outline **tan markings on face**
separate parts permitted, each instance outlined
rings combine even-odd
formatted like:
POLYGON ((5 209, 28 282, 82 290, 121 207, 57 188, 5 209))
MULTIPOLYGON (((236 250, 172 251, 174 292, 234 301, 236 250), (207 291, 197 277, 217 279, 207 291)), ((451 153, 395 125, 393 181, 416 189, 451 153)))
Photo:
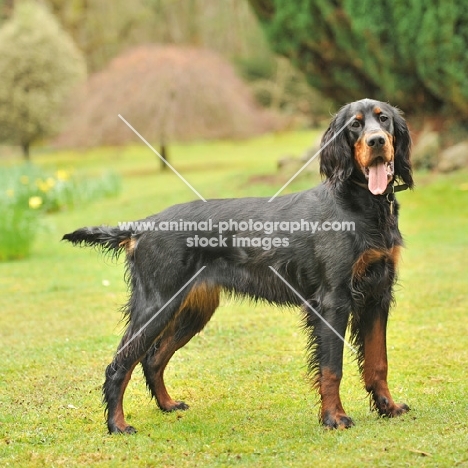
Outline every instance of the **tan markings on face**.
MULTIPOLYGON (((366 141, 369 136, 372 136, 368 133, 363 133, 354 145, 356 162, 362 167, 369 167, 377 157, 380 157, 383 161, 387 163, 393 160, 394 156, 393 140, 393 136, 386 131, 380 130, 379 135, 383 136, 385 140, 385 145, 377 150, 367 145, 366 141)), ((375 133, 371 134, 375 136, 375 133)))

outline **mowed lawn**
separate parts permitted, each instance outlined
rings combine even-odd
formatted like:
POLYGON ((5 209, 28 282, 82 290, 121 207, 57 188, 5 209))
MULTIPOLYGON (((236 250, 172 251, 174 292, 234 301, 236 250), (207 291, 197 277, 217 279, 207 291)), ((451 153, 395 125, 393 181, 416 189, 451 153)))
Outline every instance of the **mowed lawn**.
MULTIPOLYGON (((242 466, 268 467, 387 466, 468 466, 468 265, 468 171, 450 175, 416 174, 417 190, 397 195, 402 207, 400 226, 406 240, 397 292, 397 304, 392 313, 388 334, 390 368, 389 381, 395 400, 406 402, 412 409, 407 415, 393 420, 383 419, 372 413, 351 354, 347 352, 342 390, 343 405, 357 426, 347 431, 325 431, 318 423, 317 395, 310 389, 305 367, 305 341, 298 311, 226 299, 204 331, 173 357, 165 376, 171 395, 190 404, 189 412, 162 414, 147 393, 140 368, 135 371, 125 397, 126 419, 139 430, 135 436, 109 436, 105 428, 101 395, 104 370, 114 354, 122 329, 119 307, 126 301, 123 261, 112 262, 91 249, 79 249, 59 241, 64 233, 86 225, 110 224, 142 218, 172 204, 197 198, 173 172, 160 173, 154 154, 145 146, 40 154, 34 159, 42 166, 67 169, 73 167, 93 175, 111 167, 123 177, 123 191, 118 197, 45 217, 30 259, 0 264, 0 466, 66 466, 205 467, 242 466)), ((204 197, 272 196, 296 170, 277 173, 276 160, 287 154, 300 154, 317 136, 310 132, 298 132, 282 135, 272 135, 247 142, 177 145, 171 148, 172 163, 204 197)), ((312 172, 302 173, 286 191, 302 190, 320 182, 315 161, 312 172)))

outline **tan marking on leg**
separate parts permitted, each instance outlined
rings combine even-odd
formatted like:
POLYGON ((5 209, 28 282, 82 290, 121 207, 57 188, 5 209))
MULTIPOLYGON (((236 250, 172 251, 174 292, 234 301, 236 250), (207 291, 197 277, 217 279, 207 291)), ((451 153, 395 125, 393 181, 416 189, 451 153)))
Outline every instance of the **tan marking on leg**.
POLYGON ((131 237, 129 238, 124 240, 119 243, 119 247, 124 247, 126 250, 126 254, 130 256, 132 255, 136 246, 137 241, 135 237, 131 237))
POLYGON ((364 347, 364 356, 363 377, 365 385, 367 391, 379 391, 379 393, 386 392, 389 397, 388 388, 386 383, 388 366, 387 362, 386 345, 385 328, 379 318, 374 324, 372 331, 365 336, 364 347))
POLYGON ((321 372, 319 379, 319 391, 321 398, 322 405, 321 412, 323 418, 327 412, 333 414, 338 413, 345 414, 341 401, 339 393, 339 388, 341 379, 329 369, 325 367, 321 372))
POLYGON ((321 397, 321 421, 326 428, 331 429, 346 429, 354 425, 352 419, 347 416, 342 405, 339 393, 339 389, 341 378, 328 368, 322 368, 319 379, 319 390, 321 397))
POLYGON ((200 313, 204 313, 204 311, 209 311, 211 314, 219 305, 220 286, 215 286, 209 287, 206 283, 202 283, 195 286, 188 294, 179 310, 186 308, 189 308, 200 311, 200 313))
POLYGON ((389 257, 393 264, 394 264, 395 270, 397 269, 401 255, 401 246, 397 245, 396 245, 389 250, 389 257))
POLYGON ((219 304, 220 286, 209 287, 204 283, 194 287, 187 296, 175 316, 173 321, 169 324, 163 333, 160 348, 154 358, 158 360, 153 364, 159 367, 157 373, 152 377, 155 395, 158 405, 162 410, 169 411, 176 409, 179 403, 172 399, 167 390, 164 381, 164 372, 167 365, 175 352, 189 342, 193 336, 201 330, 205 324, 209 321, 219 304), (189 323, 192 319, 184 314, 188 313, 191 314, 196 314, 196 321, 199 325, 200 329, 192 330, 188 330, 187 334, 181 337, 176 341, 175 336, 178 331, 178 320, 184 321, 184 315, 189 323))
POLYGON ((406 413, 409 409, 407 405, 395 403, 390 393, 387 380, 388 366, 386 344, 386 326, 382 319, 377 319, 371 332, 366 335, 364 341, 364 354, 363 377, 366 390, 371 393, 375 407, 381 416, 394 417, 406 413))
POLYGON ((113 417, 113 421, 120 431, 124 432, 125 429, 128 425, 125 420, 124 416, 123 403, 124 394, 127 386, 131 378, 132 373, 135 367, 139 361, 135 362, 127 373, 123 382, 120 389, 120 393, 119 398, 113 417))
POLYGON ((361 254, 354 264, 352 268, 352 275, 354 279, 358 279, 363 277, 367 269, 371 264, 376 262, 383 258, 387 258, 389 254, 388 250, 368 249, 361 254))

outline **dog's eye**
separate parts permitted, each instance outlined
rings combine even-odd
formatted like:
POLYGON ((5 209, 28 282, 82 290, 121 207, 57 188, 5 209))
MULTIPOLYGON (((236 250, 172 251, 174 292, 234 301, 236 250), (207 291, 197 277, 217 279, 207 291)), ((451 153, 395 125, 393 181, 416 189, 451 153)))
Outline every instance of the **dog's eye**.
POLYGON ((357 128, 359 128, 361 126, 361 122, 358 120, 354 120, 352 124, 352 127, 357 128))
POLYGON ((382 114, 379 117, 380 122, 386 122, 388 119, 388 117, 382 114))

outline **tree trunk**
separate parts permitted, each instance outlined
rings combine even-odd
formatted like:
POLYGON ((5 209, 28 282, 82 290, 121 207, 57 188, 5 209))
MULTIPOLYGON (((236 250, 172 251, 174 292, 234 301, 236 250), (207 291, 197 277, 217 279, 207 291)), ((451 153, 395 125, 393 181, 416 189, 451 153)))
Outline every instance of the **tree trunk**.
POLYGON ((166 171, 168 166, 166 166, 168 165, 164 162, 168 160, 167 148, 165 142, 161 142, 160 147, 160 154, 164 160, 160 159, 160 167, 162 171, 166 171))
POLYGON ((12 15, 14 8, 14 0, 4 0, 3 2, 0 2, 4 4, 1 8, 1 14, 0 16, 2 20, 9 19, 12 15))
POLYGON ((30 162, 30 143, 28 142, 26 142, 21 144, 23 155, 23 157, 26 162, 30 162))

